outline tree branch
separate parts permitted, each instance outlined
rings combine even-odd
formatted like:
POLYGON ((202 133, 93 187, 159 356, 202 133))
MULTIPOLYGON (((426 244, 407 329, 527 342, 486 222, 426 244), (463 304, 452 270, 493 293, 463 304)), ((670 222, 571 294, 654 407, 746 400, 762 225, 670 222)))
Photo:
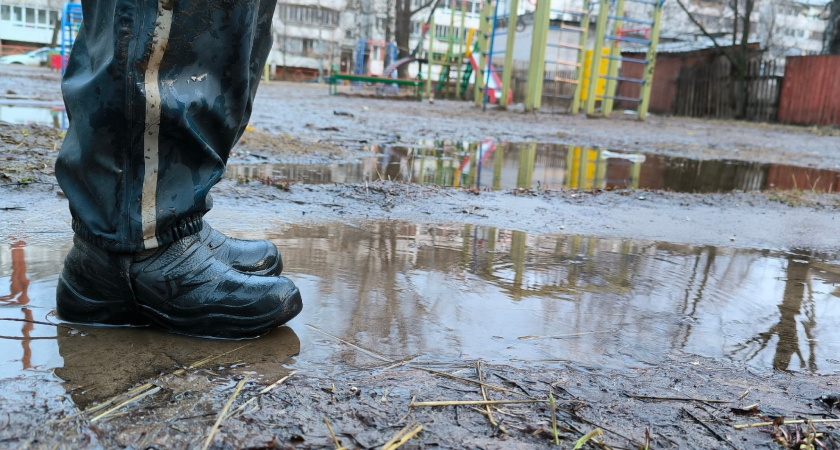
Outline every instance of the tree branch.
POLYGON ((739 67, 739 66, 734 59, 730 53, 723 47, 719 43, 693 15, 687 8, 684 3, 680 0, 675 0, 680 7, 687 15, 691 22, 695 25, 700 29, 701 33, 711 40, 715 48, 721 52, 730 62, 734 66, 739 67))
POLYGON ((427 2, 417 8, 413 10, 409 10, 409 14, 413 16, 415 14, 421 10, 425 9, 426 8, 439 1, 440 0, 428 0, 427 2))

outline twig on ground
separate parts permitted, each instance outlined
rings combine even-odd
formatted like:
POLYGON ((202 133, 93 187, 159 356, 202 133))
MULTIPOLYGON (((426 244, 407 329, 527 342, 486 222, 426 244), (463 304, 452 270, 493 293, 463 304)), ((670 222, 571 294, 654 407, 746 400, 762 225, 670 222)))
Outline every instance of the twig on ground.
POLYGON ((416 402, 408 405, 413 408, 418 407, 430 407, 453 406, 480 405, 493 405, 516 404, 523 404, 546 403, 546 400, 490 400, 486 401, 480 400, 468 400, 464 401, 442 401, 416 402))
MULTIPOLYGON (((800 419, 798 420, 786 420, 781 424, 788 425, 792 424, 815 423, 835 423, 840 422, 840 419, 800 419)), ((742 424, 734 425, 733 427, 738 430, 742 429, 760 427, 766 426, 770 426, 774 425, 774 422, 758 422, 760 423, 742 424)))
POLYGON ((325 417, 324 422, 328 428, 330 434, 336 447, 336 450, 345 450, 345 447, 341 446, 330 424, 329 420, 325 417))
POLYGON ((731 447, 737 449, 737 447, 727 439, 722 436, 716 431, 693 414, 686 409, 681 407, 682 412, 684 413, 701 426, 711 433, 714 437, 720 441, 724 442, 731 447))
POLYGON ((383 446, 381 450, 395 450, 407 442, 418 434, 423 430, 423 425, 410 429, 416 425, 416 421, 402 429, 383 446))
POLYGON ((718 403, 722 404, 727 403, 733 403, 728 400, 715 400, 700 398, 678 397, 666 397, 650 396, 627 394, 623 394, 628 397, 645 400, 664 401, 692 401, 712 403, 718 403))

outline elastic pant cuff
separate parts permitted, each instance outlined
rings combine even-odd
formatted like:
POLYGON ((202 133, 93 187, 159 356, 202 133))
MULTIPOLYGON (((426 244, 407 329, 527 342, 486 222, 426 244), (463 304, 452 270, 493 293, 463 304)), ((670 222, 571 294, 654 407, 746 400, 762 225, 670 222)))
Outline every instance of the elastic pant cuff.
MULTIPOLYGON (((97 247, 109 252, 124 253, 131 253, 143 250, 145 249, 142 239, 137 241, 125 242, 115 240, 95 234, 80 221, 74 217, 72 221, 72 228, 75 234, 97 247)), ((158 247, 164 247, 187 236, 199 233, 203 228, 204 221, 203 220, 204 212, 187 218, 164 230, 158 229, 156 236, 158 243, 158 247)))

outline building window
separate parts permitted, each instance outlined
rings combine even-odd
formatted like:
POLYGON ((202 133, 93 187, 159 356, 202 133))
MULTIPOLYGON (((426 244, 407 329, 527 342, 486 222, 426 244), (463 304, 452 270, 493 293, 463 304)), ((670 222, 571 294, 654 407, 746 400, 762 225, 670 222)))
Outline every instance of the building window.
POLYGON ((6 21, 10 21, 11 19, 11 7, 6 5, 0 5, 0 20, 6 21))
POLYGON ((36 22, 36 16, 35 9, 33 8, 26 8, 25 11, 26 13, 25 18, 25 22, 28 24, 35 24, 36 22))
POLYGON ((283 21, 307 24, 321 25, 333 28, 339 25, 340 14, 338 11, 312 6, 281 4, 278 6, 279 12, 279 16, 283 21))
POLYGON ((49 25, 51 28, 55 26, 55 23, 59 21, 58 18, 58 11, 49 11, 49 25))
POLYGON ((38 10, 38 24, 42 25, 46 25, 47 23, 47 11, 45 10, 38 10))
POLYGON ((12 21, 17 22, 23 22, 23 9, 20 7, 13 7, 12 12, 12 21))

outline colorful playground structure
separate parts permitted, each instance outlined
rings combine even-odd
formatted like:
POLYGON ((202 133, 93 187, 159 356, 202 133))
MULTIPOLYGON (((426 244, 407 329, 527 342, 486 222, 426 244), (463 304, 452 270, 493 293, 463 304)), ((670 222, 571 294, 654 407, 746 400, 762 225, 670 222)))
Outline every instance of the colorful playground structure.
MULTIPOLYGON (((514 102, 512 79, 516 63, 527 63, 527 84, 517 97, 527 111, 539 111, 543 101, 565 102, 567 113, 577 114, 582 110, 589 116, 609 116, 615 108, 633 111, 641 121, 647 116, 664 0, 521 0, 528 5, 534 5, 532 24, 520 22, 524 9, 519 0, 482 0, 478 28, 465 28, 468 2, 460 0, 440 0, 436 3, 449 2, 449 7, 436 14, 434 6, 423 28, 417 48, 406 58, 397 60, 395 47, 381 76, 367 82, 380 85, 376 94, 398 93, 397 80, 398 67, 407 64, 418 64, 416 83, 422 80, 425 98, 469 99, 470 84, 474 103, 484 108, 490 103, 505 108, 514 102), (524 55, 522 42, 517 45, 517 35, 521 34, 520 26, 525 29, 530 26, 530 54, 524 55), (622 68, 644 66, 642 78, 626 77, 622 68), (623 56, 622 51, 635 54, 644 53, 644 58, 623 56)), ((364 76, 364 62, 357 54, 356 61, 362 65, 353 75, 364 76)), ((358 53, 363 54, 365 44, 363 40, 358 53)))

